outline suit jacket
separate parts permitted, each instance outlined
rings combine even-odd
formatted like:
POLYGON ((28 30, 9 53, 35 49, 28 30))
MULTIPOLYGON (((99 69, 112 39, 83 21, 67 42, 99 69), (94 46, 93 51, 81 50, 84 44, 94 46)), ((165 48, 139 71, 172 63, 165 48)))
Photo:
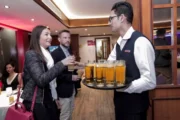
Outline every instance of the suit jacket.
MULTIPOLYGON (((64 98, 68 98, 72 96, 74 87, 74 82, 72 80, 72 75, 73 73, 68 71, 68 70, 67 66, 64 71, 57 77, 57 91, 58 97, 64 98)), ((54 63, 58 63, 57 62, 62 60, 66 58, 66 56, 61 47, 59 46, 58 48, 51 53, 54 60, 54 63)), ((71 53, 70 50, 69 52, 71 53)))
POLYGON ((61 73, 65 68, 65 67, 61 62, 57 62, 50 70, 46 71, 45 63, 43 62, 42 58, 39 57, 39 54, 32 50, 30 50, 26 52, 25 57, 24 69, 23 80, 24 88, 23 92, 21 96, 24 100, 31 101, 32 101, 33 96, 36 85, 38 88, 36 98, 36 103, 42 103, 44 100, 44 90, 47 85, 49 86, 49 83, 61 73))

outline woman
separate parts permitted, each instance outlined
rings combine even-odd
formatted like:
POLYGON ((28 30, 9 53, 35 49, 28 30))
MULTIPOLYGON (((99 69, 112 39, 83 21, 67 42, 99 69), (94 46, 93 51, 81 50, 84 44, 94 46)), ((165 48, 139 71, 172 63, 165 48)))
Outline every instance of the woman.
POLYGON ((54 65, 54 62, 50 54, 47 49, 51 44, 52 39, 50 34, 50 30, 47 27, 43 26, 36 26, 33 30, 31 36, 30 44, 30 48, 28 52, 27 50, 25 57, 24 70, 23 80, 24 82, 24 89, 21 97, 24 99, 23 103, 28 111, 30 108, 32 103, 32 99, 36 85, 38 87, 37 92, 34 109, 33 108, 33 112, 35 120, 54 120, 57 118, 52 118, 55 116, 54 113, 53 105, 52 96, 50 88, 50 82, 54 80, 65 68, 66 65, 74 63, 75 58, 72 56, 70 56, 65 59, 61 61, 60 61, 54 65))
POLYGON ((3 77, 2 83, 3 81, 3 90, 6 90, 7 87, 12 87, 13 90, 17 89, 18 86, 20 86, 18 85, 22 86, 22 83, 21 85, 19 84, 23 82, 21 82, 21 74, 16 72, 15 71, 15 65, 13 61, 9 61, 11 62, 6 63, 4 70, 3 76, 2 79, 3 77))

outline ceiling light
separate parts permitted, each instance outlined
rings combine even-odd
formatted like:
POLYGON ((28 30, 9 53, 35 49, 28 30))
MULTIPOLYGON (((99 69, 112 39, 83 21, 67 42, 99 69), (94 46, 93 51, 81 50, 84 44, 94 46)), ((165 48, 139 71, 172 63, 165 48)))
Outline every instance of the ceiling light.
POLYGON ((31 20, 32 21, 34 21, 33 17, 31 20))
POLYGON ((57 33, 59 31, 56 30, 55 32, 57 33))
POLYGON ((87 31, 87 29, 84 30, 87 31))
POLYGON ((90 34, 87 35, 90 36, 90 34))
POLYGON ((10 7, 7 5, 3 6, 7 9, 10 7))
POLYGON ((103 33, 104 35, 106 34, 104 33, 103 33))

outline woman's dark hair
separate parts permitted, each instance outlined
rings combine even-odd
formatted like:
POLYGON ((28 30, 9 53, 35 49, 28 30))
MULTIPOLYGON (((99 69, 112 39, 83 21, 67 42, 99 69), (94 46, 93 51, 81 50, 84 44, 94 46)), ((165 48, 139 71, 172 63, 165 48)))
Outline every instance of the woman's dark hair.
POLYGON ((15 62, 14 61, 10 61, 6 63, 3 70, 3 76, 2 74, 3 83, 5 79, 6 80, 8 78, 9 74, 6 69, 7 64, 8 65, 12 65, 10 66, 15 67, 15 70, 13 71, 17 72, 15 62))
POLYGON ((44 56, 42 52, 40 46, 40 42, 39 44, 40 40, 40 36, 43 30, 45 29, 47 29, 45 28, 50 29, 48 28, 47 27, 42 25, 39 25, 35 27, 32 31, 31 36, 29 49, 32 50, 33 50, 39 54, 41 58, 45 61, 44 58, 44 56))
POLYGON ((130 3, 126 2, 122 1, 124 2, 120 1, 122 2, 118 2, 114 4, 111 10, 114 10, 114 12, 117 16, 121 16, 119 15, 123 14, 127 17, 127 21, 132 24, 133 20, 133 15, 134 17, 132 5, 130 3))

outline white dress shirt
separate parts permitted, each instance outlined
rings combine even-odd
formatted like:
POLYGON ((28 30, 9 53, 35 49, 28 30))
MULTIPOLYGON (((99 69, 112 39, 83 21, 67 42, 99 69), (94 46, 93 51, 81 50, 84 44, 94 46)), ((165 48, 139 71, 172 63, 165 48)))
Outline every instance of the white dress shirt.
MULTIPOLYGON (((144 91, 150 90, 155 88, 156 86, 155 65, 154 67, 155 55, 154 49, 148 39, 144 37, 140 37, 135 41, 134 48, 134 52, 135 62, 139 70, 140 74, 140 78, 133 81, 132 82, 128 88, 122 89, 118 89, 116 90, 120 92, 135 93, 141 93, 144 91)), ((133 27, 130 27, 126 33, 123 37, 124 38, 120 37, 119 38, 117 41, 117 42, 120 46, 121 51, 129 38, 130 39, 132 34, 135 30, 134 31, 133 27)), ((109 56, 108 60, 116 60, 116 45, 115 45, 112 51, 109 56)))

